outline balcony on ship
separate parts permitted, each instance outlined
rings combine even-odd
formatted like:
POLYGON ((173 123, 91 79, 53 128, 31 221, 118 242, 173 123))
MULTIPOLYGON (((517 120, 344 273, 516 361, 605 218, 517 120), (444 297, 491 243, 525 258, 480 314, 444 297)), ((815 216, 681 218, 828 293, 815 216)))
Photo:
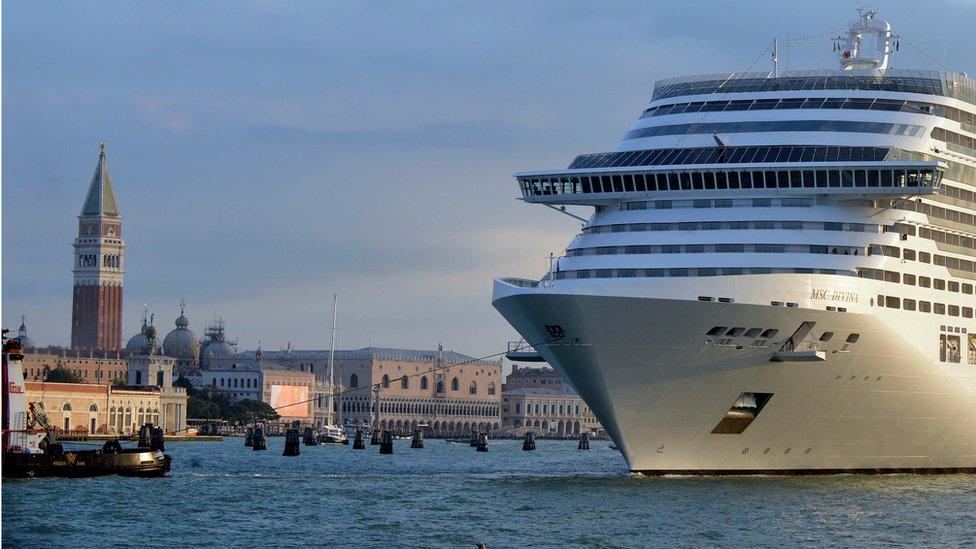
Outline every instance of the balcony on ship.
POLYGON ((711 195, 729 192, 730 196, 747 197, 753 194, 792 196, 812 196, 873 199, 918 196, 936 194, 947 165, 941 161, 916 161, 836 162, 799 162, 786 165, 754 164, 737 164, 733 167, 726 163, 660 166, 651 168, 629 167, 522 172, 516 174, 523 200, 530 203, 577 205, 607 205, 624 198, 662 198, 691 197, 704 191, 711 195))

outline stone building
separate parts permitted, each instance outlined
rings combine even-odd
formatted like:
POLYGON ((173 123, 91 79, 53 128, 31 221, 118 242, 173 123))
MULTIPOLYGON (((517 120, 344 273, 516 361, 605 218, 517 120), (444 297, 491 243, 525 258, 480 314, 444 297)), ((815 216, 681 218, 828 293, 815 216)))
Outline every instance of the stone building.
POLYGON ((125 244, 122 238, 122 222, 106 159, 105 143, 101 143, 98 161, 79 220, 78 235, 74 242, 74 279, 70 341, 72 349, 86 349, 114 351, 121 349, 124 259, 125 244))
MULTIPOLYGON (((494 430, 501 426, 500 408, 501 398, 501 362, 483 361, 452 351, 368 347, 355 350, 336 350, 335 355, 335 382, 345 394, 335 400, 334 408, 343 420, 353 425, 366 424, 405 435, 424 424, 430 436, 452 436, 476 430, 494 430)), ((327 379, 329 350, 286 350, 267 352, 262 355, 290 370, 312 373, 323 387, 327 379)), ((212 365, 239 364, 254 359, 255 353, 247 352, 214 360, 212 365)), ((324 406, 325 396, 315 402, 319 410, 324 406)))
POLYGON ((502 397, 501 413, 503 427, 514 433, 519 433, 525 430, 533 430, 537 435, 557 437, 575 437, 585 431, 594 436, 605 436, 603 429, 584 401, 576 394, 572 387, 565 383, 559 374, 549 367, 524 367, 514 364, 512 373, 507 376, 502 397))
POLYGON ((115 381, 125 382, 127 369, 126 353, 117 351, 91 351, 73 350, 61 348, 47 348, 25 353, 22 363, 24 371, 25 381, 44 381, 48 371, 53 370, 61 366, 77 376, 82 383, 109 384, 115 381))
POLYGON ((246 399, 262 401, 269 404, 279 413, 282 422, 298 421, 321 425, 324 411, 318 409, 322 387, 316 383, 315 375, 310 372, 290 369, 275 361, 265 358, 259 350, 250 358, 246 358, 227 364, 223 362, 212 364, 213 369, 189 371, 185 375, 196 388, 202 388, 207 385, 226 392, 233 402, 246 399))
POLYGON ((161 400, 161 390, 157 387, 121 387, 102 384, 33 382, 27 381, 25 385, 26 399, 45 412, 51 425, 56 428, 68 431, 105 434, 131 434, 137 432, 141 425, 150 422, 163 427, 167 433, 180 432, 185 426, 185 417, 179 417, 175 408, 168 408, 161 400))
POLYGON ((187 398, 186 388, 173 386, 175 359, 159 354, 160 349, 155 344, 155 328, 150 326, 147 332, 149 344, 141 353, 130 355, 127 360, 127 386, 117 389, 118 394, 130 389, 141 391, 156 391, 162 415, 157 419, 163 423, 156 423, 167 432, 181 432, 186 428, 187 398))
POLYGON ((508 390, 522 388, 544 388, 553 389, 561 391, 568 386, 558 372, 548 366, 540 367, 527 367, 513 364, 511 373, 505 379, 503 390, 508 390))

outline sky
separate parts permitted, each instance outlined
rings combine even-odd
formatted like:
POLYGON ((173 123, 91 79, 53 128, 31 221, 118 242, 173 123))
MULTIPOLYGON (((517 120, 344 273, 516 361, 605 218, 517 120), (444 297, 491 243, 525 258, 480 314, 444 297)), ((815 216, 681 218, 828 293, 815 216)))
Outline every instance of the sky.
MULTIPOLYGON (((72 247, 81 208, 103 140, 125 226, 124 338, 138 332, 142 308, 148 304, 162 333, 171 329, 183 298, 191 327, 199 336, 208 322, 220 315, 241 349, 328 348, 333 294, 339 294, 339 347, 445 348, 479 357, 499 352, 518 336, 489 304, 493 276, 541 277, 549 252, 560 253, 580 228, 576 220, 540 206, 520 203, 513 172, 566 167, 576 154, 609 150, 641 112, 657 79, 690 74, 771 69, 767 48, 774 37, 795 38, 835 32, 856 17, 856 2, 648 2, 276 1, 138 1, 2 2, 2 323, 15 330, 23 313, 36 343, 67 345, 70 325, 72 247)), ((976 73, 976 0, 875 1, 874 5, 904 39, 893 66, 976 73)), ((827 38, 797 42, 781 50, 782 69, 835 68, 827 38)))

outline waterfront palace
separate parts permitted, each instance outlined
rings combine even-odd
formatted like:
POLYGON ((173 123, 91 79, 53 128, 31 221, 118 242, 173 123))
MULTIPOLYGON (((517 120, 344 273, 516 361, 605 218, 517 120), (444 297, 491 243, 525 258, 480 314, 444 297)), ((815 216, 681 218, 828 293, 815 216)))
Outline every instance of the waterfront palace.
MULTIPOLYGON (((500 428, 501 362, 480 360, 452 351, 367 347, 354 350, 335 350, 334 360, 337 391, 345 394, 334 403, 334 412, 352 425, 368 425, 378 429, 407 434, 424 424, 428 433, 433 436, 449 436, 474 431, 492 431, 500 428)), ((227 357, 213 358, 210 368, 227 371, 236 365, 240 368, 256 362, 259 358, 280 365, 288 369, 312 373, 323 387, 327 379, 329 350, 283 350, 285 351, 246 352, 227 357)), ((316 404, 317 414, 325 414, 325 394, 321 392, 316 404)))

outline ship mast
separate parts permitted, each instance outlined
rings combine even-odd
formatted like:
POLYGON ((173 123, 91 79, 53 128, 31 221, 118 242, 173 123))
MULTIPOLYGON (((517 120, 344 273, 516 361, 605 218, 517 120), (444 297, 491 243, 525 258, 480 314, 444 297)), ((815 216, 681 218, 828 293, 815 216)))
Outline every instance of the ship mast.
POLYGON ((326 422, 327 426, 333 426, 333 396, 335 392, 334 373, 334 359, 336 335, 337 305, 338 295, 334 293, 333 319, 331 337, 331 344, 327 372, 327 382, 328 390, 326 422))

